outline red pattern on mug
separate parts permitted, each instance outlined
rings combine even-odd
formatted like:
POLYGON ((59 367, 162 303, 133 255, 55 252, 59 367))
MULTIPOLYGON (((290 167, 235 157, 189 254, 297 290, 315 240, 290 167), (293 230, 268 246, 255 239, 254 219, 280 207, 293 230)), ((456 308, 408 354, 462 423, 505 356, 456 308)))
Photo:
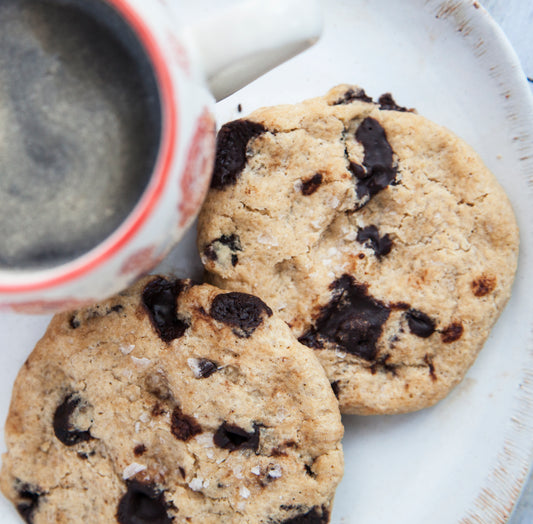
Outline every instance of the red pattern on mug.
POLYGON ((10 304, 1 310, 8 309, 15 313, 34 314, 50 314, 55 313, 59 310, 63 310, 80 308, 88 305, 97 302, 97 299, 78 300, 72 297, 66 297, 68 298, 55 300, 39 300, 10 304))
POLYGON ((191 66, 187 52, 181 43, 174 34, 170 33, 168 35, 174 54, 174 57, 179 65, 186 74, 187 76, 191 77, 191 66))
POLYGON ((157 252, 157 246, 153 245, 142 248, 135 252, 125 261, 120 270, 120 275, 129 274, 141 275, 147 273, 161 262, 164 257, 165 256, 157 252))
POLYGON ((193 137, 183 175, 180 182, 182 194, 179 204, 180 218, 179 227, 183 227, 198 212, 207 192, 211 178, 208 173, 213 169, 215 150, 215 122, 213 117, 209 110, 205 108, 197 123, 197 127, 193 137))

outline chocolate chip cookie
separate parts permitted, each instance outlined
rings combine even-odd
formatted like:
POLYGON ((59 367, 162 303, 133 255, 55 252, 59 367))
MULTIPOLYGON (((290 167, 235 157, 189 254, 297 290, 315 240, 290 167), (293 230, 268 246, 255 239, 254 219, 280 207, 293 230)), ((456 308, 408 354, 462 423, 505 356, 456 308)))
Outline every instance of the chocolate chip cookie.
POLYGON ((230 290, 257 294, 287 322, 301 342, 315 350, 338 396, 342 412, 355 414, 400 413, 428 407, 444 397, 463 377, 474 360, 509 297, 517 263, 518 233, 513 212, 505 193, 474 151, 452 132, 397 104, 389 93, 374 102, 361 88, 343 85, 332 89, 327 95, 298 104, 266 108, 222 126, 217 139, 217 157, 211 188, 200 216, 198 244, 202 259, 213 283, 230 290))
POLYGON ((342 427, 337 402, 323 370, 310 349, 301 347, 286 324, 259 298, 239 292, 223 292, 209 285, 151 276, 125 292, 99 305, 54 317, 46 333, 24 365, 16 381, 6 429, 7 452, 3 458, 0 486, 27 523, 175 524, 180 523, 328 523, 334 492, 342 474, 342 427))

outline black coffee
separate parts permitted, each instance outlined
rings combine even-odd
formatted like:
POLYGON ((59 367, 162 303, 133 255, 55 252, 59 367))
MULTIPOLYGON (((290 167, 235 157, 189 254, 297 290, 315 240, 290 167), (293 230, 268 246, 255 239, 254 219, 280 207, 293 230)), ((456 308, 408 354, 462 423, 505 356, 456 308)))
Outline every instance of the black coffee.
POLYGON ((157 156, 161 131, 160 102, 155 78, 144 50, 133 33, 113 9, 104 2, 93 0, 0 0, 0 267, 45 267, 67 261, 91 249, 116 229, 134 207, 146 187, 157 156))

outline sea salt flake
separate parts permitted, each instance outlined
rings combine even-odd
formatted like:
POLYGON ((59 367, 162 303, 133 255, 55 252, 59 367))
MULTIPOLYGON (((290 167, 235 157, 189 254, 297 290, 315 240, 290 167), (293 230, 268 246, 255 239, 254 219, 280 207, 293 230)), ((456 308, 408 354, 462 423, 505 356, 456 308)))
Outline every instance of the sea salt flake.
POLYGON ((187 358, 187 363, 189 367, 193 373, 194 377, 198 379, 203 377, 202 370, 200 363, 200 359, 194 358, 187 358))
POLYGON ((251 473, 257 476, 259 476, 261 474, 261 470, 260 466, 253 466, 255 467, 251 468, 251 473))
POLYGON ((131 356, 133 363, 137 366, 141 368, 145 368, 149 366, 151 364, 151 360, 147 358, 144 357, 138 358, 134 356, 131 356))
POLYGON ((279 245, 277 239, 276 239, 269 235, 265 234, 260 234, 257 238, 257 242, 261 244, 274 247, 279 245))
POLYGON ((343 351, 337 348, 335 350, 335 354, 338 358, 343 359, 346 357, 346 352, 343 351))
POLYGON ((135 347, 135 345, 133 344, 128 344, 130 345, 120 346, 119 349, 123 355, 127 355, 131 353, 135 347))
POLYGON ((267 476, 274 479, 279 478, 282 476, 282 472, 281 468, 279 464, 274 464, 269 467, 269 472, 268 470, 267 476))
POLYGON ((204 482, 202 478, 198 477, 195 477, 190 481, 188 485, 191 490, 196 491, 201 491, 203 487, 204 482))
POLYGON ((249 498, 250 494, 250 492, 246 487, 242 486, 239 491, 240 496, 245 499, 249 498))
POLYGON ((206 433, 202 433, 195 436, 195 440, 196 440, 198 444, 205 448, 210 448, 214 447, 214 443, 213 440, 214 434, 211 432, 204 432, 206 433))
POLYGON ((122 475, 124 480, 126 480, 132 477, 138 473, 142 471, 146 470, 146 466, 135 462, 133 462, 125 468, 122 475))

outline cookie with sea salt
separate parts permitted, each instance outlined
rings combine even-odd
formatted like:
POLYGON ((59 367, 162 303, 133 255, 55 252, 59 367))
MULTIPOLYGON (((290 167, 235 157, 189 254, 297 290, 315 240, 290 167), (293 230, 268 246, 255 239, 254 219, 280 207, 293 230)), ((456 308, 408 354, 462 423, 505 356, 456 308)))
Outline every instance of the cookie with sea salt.
POLYGON ((310 349, 301 347, 286 324, 261 300, 248 294, 221 291, 209 285, 151 276, 125 292, 99 305, 54 317, 46 333, 24 365, 16 381, 6 429, 7 448, 0 475, 0 487, 27 523, 177 524, 182 523, 328 523, 335 489, 342 475, 343 461, 340 441, 343 433, 337 402, 323 370, 310 349))
POLYGON ((337 394, 342 412, 364 414, 409 412, 435 404, 460 382, 479 352, 510 295, 517 262, 518 233, 513 212, 505 192, 474 151, 452 132, 397 104, 388 93, 375 102, 356 86, 337 86, 326 95, 299 104, 265 108, 223 126, 218 134, 216 163, 211 188, 199 219, 198 247, 211 281, 222 288, 256 294, 287 322, 301 342, 315 350, 337 394))

